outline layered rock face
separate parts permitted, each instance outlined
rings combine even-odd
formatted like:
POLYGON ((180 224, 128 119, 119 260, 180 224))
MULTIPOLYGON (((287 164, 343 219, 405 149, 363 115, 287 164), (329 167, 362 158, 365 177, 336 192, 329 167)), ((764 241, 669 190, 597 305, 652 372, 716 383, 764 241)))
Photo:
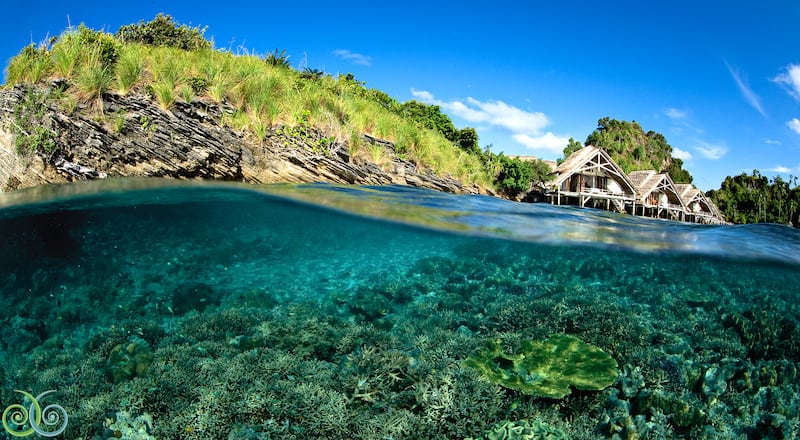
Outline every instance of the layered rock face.
POLYGON ((28 88, 17 87, 0 91, 0 192, 44 184, 114 177, 164 177, 182 179, 208 179, 257 183, 288 183, 321 182, 376 185, 403 184, 456 193, 478 193, 478 187, 466 187, 454 178, 437 175, 397 156, 392 143, 363 134, 362 141, 372 143, 385 150, 386 161, 380 166, 364 158, 351 156, 346 142, 333 141, 311 128, 293 129, 277 128, 269 131, 261 141, 223 124, 224 116, 233 113, 233 108, 205 102, 177 103, 169 110, 163 110, 146 95, 106 95, 94 106, 103 106, 102 119, 98 110, 78 108, 69 115, 55 105, 45 103, 45 110, 36 116, 22 115, 20 109, 32 91, 28 88), (19 117, 34 118, 33 124, 47 129, 56 143, 51 153, 18 153, 14 138, 28 134, 20 125, 19 117))

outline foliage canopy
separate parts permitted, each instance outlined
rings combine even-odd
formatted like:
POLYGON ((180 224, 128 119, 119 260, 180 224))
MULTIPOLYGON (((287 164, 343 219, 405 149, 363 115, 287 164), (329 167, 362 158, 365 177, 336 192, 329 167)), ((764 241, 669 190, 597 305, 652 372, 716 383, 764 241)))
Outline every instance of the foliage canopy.
POLYGON ((752 175, 745 173, 735 176, 727 176, 718 190, 712 190, 707 193, 721 211, 727 221, 740 224, 749 223, 760 223, 764 222, 786 224, 797 226, 800 222, 800 190, 797 186, 797 177, 790 177, 787 181, 778 176, 770 180, 757 170, 753 170, 752 175))

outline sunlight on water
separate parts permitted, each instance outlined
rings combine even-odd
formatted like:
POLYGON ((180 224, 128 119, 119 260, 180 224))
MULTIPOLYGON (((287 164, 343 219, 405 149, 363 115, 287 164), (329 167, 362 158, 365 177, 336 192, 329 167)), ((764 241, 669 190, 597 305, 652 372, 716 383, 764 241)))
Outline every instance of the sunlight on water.
MULTIPOLYGON (((703 226, 638 218, 591 210, 516 203, 480 196, 458 196, 405 187, 348 187, 328 185, 245 186, 149 180, 119 180, 21 191, 0 196, 0 295, 2 403, 22 402, 21 390, 58 404, 70 415, 62 438, 460 438, 487 438, 505 429, 531 429, 560 438, 787 438, 800 427, 798 290, 800 237, 794 229, 775 225, 703 226), (527 351, 560 334, 574 349, 591 346, 613 359, 617 374, 594 388, 588 378, 565 377, 566 395, 544 391, 539 384, 554 380, 543 363, 519 376, 519 359, 556 360, 568 352, 553 347, 548 356, 527 351)), ((21 422, 7 428, 21 433, 29 426, 21 422)), ((564 374, 594 374, 591 369, 564 374)))
POLYGON ((700 225, 622 215, 599 210, 537 204, 516 203, 485 196, 458 196, 419 189, 399 187, 364 187, 320 185, 266 186, 265 192, 381 219, 396 221, 421 226, 495 237, 556 245, 605 245, 635 251, 683 251, 736 259, 770 259, 790 263, 800 263, 800 234, 796 229, 779 225, 754 225, 733 227, 700 225))

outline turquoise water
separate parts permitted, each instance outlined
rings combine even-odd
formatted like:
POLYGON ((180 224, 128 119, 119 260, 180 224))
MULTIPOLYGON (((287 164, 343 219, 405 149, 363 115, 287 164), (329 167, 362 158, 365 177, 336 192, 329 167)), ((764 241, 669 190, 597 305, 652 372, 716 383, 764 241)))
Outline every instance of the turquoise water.
MULTIPOLYGON (((278 186, 203 185, 153 180, 120 180, 16 192, 0 197, 0 367, 0 404, 30 404, 17 389, 35 396, 54 389, 40 404, 59 404, 69 417, 62 439, 318 439, 487 438, 489 430, 514 426, 551 433, 549 438, 797 438, 800 428, 800 398, 797 367, 800 356, 800 233, 778 225, 702 226, 622 216, 600 211, 515 203, 481 196, 458 196, 404 187, 278 186), (600 349, 617 363, 616 376, 598 387, 572 385, 565 397, 545 397, 513 387, 510 376, 535 385, 554 372, 521 371, 511 363, 528 355, 526 341, 542 341, 563 334, 600 349), (489 370, 504 371, 505 382, 466 361, 479 358, 491 345, 506 354, 482 359, 489 370)), ((595 373, 572 359, 562 372, 571 378, 595 373)), ((6 431, 25 432, 29 425, 8 419, 6 431)), ((564 353, 553 349, 546 359, 564 358, 564 353)))

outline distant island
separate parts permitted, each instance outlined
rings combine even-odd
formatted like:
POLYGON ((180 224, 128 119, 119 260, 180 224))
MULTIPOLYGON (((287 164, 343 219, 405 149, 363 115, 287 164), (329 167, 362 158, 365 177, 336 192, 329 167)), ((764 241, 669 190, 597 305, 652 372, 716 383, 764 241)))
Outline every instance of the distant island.
MULTIPOLYGON (((364 184, 404 184, 457 193, 485 193, 522 201, 553 179, 554 166, 538 159, 524 160, 481 148, 475 128, 458 129, 439 107, 412 100, 402 103, 348 74, 335 77, 317 69, 293 69, 284 51, 275 50, 263 56, 218 51, 204 36, 205 29, 175 23, 169 15, 159 14, 154 20, 123 26, 114 34, 77 26, 42 44, 26 46, 6 67, 6 83, 0 91, 0 190, 6 191, 38 185, 117 176, 155 176, 189 179, 215 179, 257 183, 318 181, 364 184)), ((662 134, 644 131, 638 123, 605 118, 598 120, 598 127, 583 144, 571 138, 564 151, 564 159, 587 144, 605 150, 624 171, 651 170, 669 175, 675 183, 688 184, 693 180, 662 134)), ((800 194, 795 179, 768 181, 755 170, 752 176, 728 177, 719 189, 706 194, 727 221, 739 223, 764 221, 797 225, 800 194)))

